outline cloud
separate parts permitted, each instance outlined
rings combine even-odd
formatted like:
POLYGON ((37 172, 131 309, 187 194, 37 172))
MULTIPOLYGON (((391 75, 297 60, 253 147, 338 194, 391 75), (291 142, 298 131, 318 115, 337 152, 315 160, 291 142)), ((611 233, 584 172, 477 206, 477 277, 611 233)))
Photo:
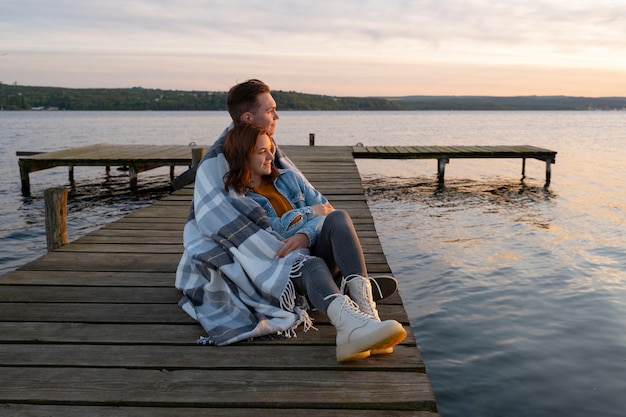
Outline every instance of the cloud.
POLYGON ((322 41, 326 47, 343 43, 367 45, 409 41, 435 45, 453 44, 459 42, 498 45, 540 44, 558 45, 625 44, 624 36, 606 36, 625 33, 626 19, 623 1, 558 1, 554 0, 493 2, 478 0, 427 0, 423 1, 391 0, 382 3, 378 0, 319 0, 315 2, 278 0, 261 3, 249 0, 237 1, 201 1, 185 0, 173 2, 164 0, 88 2, 78 0, 42 1, 27 0, 3 6, 1 12, 5 17, 1 27, 8 28, 7 32, 42 34, 56 38, 86 35, 100 40, 150 37, 161 39, 169 35, 177 39, 222 35, 228 39, 254 43, 269 42, 259 46, 269 48, 296 40, 310 46, 322 41))
POLYGON ((102 85, 127 79, 126 83, 136 85, 138 80, 184 80, 198 84, 201 77, 221 80, 222 74, 280 74, 287 79, 310 79, 314 86, 328 85, 331 78, 348 79, 344 74, 358 74, 361 84, 373 85, 372 79, 385 85, 417 73, 424 75, 424 67, 442 73, 459 74, 459 68, 468 67, 467 74, 476 74, 472 69, 492 66, 503 71, 507 68, 551 68, 592 69, 596 71, 626 71, 626 36, 626 0, 526 0, 493 2, 484 0, 319 0, 315 2, 300 0, 237 1, 227 0, 198 1, 190 0, 111 0, 104 2, 23 0, 0 3, 0 52, 10 52, 11 60, 2 59, 0 71, 13 78, 26 73, 25 65, 35 65, 59 72, 57 80, 62 79, 63 62, 73 84, 98 82, 102 85))

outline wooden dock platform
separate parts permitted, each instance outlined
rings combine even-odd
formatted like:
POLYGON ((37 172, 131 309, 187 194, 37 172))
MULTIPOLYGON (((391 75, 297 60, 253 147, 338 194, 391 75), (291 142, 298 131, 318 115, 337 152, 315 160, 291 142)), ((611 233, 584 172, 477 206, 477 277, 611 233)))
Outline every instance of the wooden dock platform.
MULTIPOLYGON (((225 347, 200 346, 195 344, 203 329, 177 306, 181 293, 174 288, 175 271, 182 252, 182 232, 193 190, 188 186, 154 204, 107 225, 0 278, 0 416, 168 416, 355 416, 438 416, 436 400, 399 294, 378 304, 382 319, 393 318, 404 324, 409 336, 393 353, 341 364, 335 361, 335 330, 323 313, 312 313, 319 331, 298 332, 298 338, 250 341, 225 347)), ((391 274, 364 196, 351 147, 281 147, 335 207, 350 212, 363 245, 370 274, 391 274)))
POLYGON ((112 166, 128 168, 131 188, 135 188, 137 184, 137 177, 138 173, 155 168, 166 166, 170 166, 170 176, 174 179, 174 166, 191 166, 194 162, 194 151, 200 151, 197 155, 197 161, 201 156, 203 147, 197 146, 165 145, 120 145, 97 144, 87 146, 48 152, 18 152, 22 193, 27 195, 30 191, 29 173, 61 166, 68 166, 70 171, 70 181, 73 181, 74 167, 79 166, 104 166, 107 170, 112 166))
POLYGON ((551 180, 551 165, 556 162, 556 151, 528 145, 519 145, 515 146, 357 146, 353 147, 353 154, 354 158, 383 159, 437 159, 438 163, 437 168, 439 182, 444 183, 445 166, 452 159, 475 159, 479 158, 494 159, 513 158, 522 159, 522 177, 525 177, 526 159, 536 159, 546 162, 545 186, 549 185, 551 180))
MULTIPOLYGON (((202 157, 202 146, 161 145, 119 145, 97 144, 88 146, 45 153, 31 152, 18 152, 22 192, 25 196, 30 193, 29 173, 60 166, 68 166, 70 171, 70 181, 73 181, 74 166, 102 166, 108 169, 112 166, 128 167, 131 188, 137 187, 137 173, 162 166, 170 166, 170 177, 174 180, 174 166, 193 166, 202 157)), ((526 159, 537 159, 546 162, 546 186, 550 184, 551 176, 551 164, 554 164, 557 152, 528 145, 517 146, 352 146, 352 154, 353 158, 400 159, 438 159, 437 172, 439 182, 444 183, 445 167, 452 158, 515 158, 522 159, 522 176, 525 176, 526 159)), ((192 175, 188 181, 193 181, 192 175)), ((297 146, 289 148, 302 148, 297 146)))

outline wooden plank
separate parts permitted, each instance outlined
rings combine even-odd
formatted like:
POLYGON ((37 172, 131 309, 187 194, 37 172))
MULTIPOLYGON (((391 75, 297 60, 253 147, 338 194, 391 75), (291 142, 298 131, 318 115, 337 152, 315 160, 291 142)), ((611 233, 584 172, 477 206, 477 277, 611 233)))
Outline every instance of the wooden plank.
MULTIPOLYGON (((231 351, 226 347, 204 346, 195 345, 198 338, 205 334, 197 322, 177 323, 127 323, 81 322, 5 321, 0 323, 0 341, 11 344, 22 343, 40 343, 50 346, 56 344, 99 345, 121 345, 144 346, 151 345, 174 346, 190 346, 207 349, 207 355, 213 354, 215 348, 225 355, 229 354, 237 358, 244 350, 231 351)), ((297 337, 285 339, 277 338, 260 339, 250 342, 241 342, 231 346, 239 349, 243 346, 269 346, 281 349, 290 350, 293 355, 299 356, 300 351, 292 347, 327 345, 334 349, 334 338, 336 333, 331 325, 319 322, 315 324, 318 330, 311 330, 305 333, 300 331, 297 337)), ((353 366, 366 366, 369 361, 381 361, 398 362, 395 356, 386 355, 372 358, 361 364, 340 364, 344 369, 353 366)), ((409 326, 405 324, 408 336, 400 345, 415 348, 416 342, 409 326)), ((326 360, 336 362, 332 353, 326 360)), ((413 350, 413 354, 419 355, 419 351, 413 350)), ((316 364, 311 360, 311 367, 316 364)))
POLYGON ((132 272, 124 271, 113 274, 105 271, 96 271, 86 274, 81 271, 53 271, 45 270, 39 271, 18 270, 8 272, 0 276, 0 285, 19 285, 23 286, 36 285, 59 285, 63 286, 68 285, 104 286, 161 287, 171 287, 174 278, 171 272, 132 272))
POLYGON ((359 409, 366 408, 382 410, 421 410, 436 411, 436 403, 426 375, 418 373, 386 373, 382 384, 380 372, 360 371, 359 378, 351 378, 348 373, 340 371, 317 371, 309 373, 298 370, 293 371, 215 370, 154 370, 110 368, 34 368, 27 372, 19 367, 4 367, 2 380, 11 382, 0 389, 0 402, 28 402, 133 406, 169 406, 174 403, 184 406, 223 407, 254 407, 261 403, 271 404, 272 408, 292 408, 308 404, 315 404, 316 408, 335 407, 340 403, 343 408, 359 409), (218 385, 207 384, 208 381, 219 381, 218 385), (285 384, 284 381, 298 381, 292 384, 285 384))
POLYGON ((140 345, 192 345, 203 333, 198 324, 193 321, 185 324, 157 323, 101 323, 79 322, 59 322, 27 320, 23 321, 0 321, 0 342, 12 344, 17 343, 27 343, 46 344, 40 348, 62 343, 76 344, 80 346, 85 344, 108 345, 120 345, 129 344, 135 346, 140 345))
POLYGON ((173 244, 151 243, 147 242, 139 246, 135 242, 131 243, 120 243, 116 241, 111 243, 91 243, 87 244, 81 243, 75 243, 70 247, 66 246, 58 249, 59 251, 68 252, 96 252, 109 254, 116 253, 123 253, 134 252, 138 254, 176 254, 181 255, 184 249, 182 243, 173 244))
POLYGON ((128 253, 123 254, 119 253, 112 254, 106 253, 81 253, 79 263, 76 254, 68 251, 57 251, 49 253, 45 256, 34 261, 18 269, 23 271, 30 270, 43 270, 58 271, 62 270, 71 271, 81 271, 85 272, 96 271, 122 272, 126 271, 142 272, 169 272, 174 273, 179 260, 180 260, 180 254, 128 253))
MULTIPOLYGON (((197 324, 194 320, 176 306, 180 296, 175 299, 167 303, 156 304, 152 303, 140 303, 142 304, 116 302, 104 303, 58 302, 39 302, 35 303, 23 302, 1 302, 0 307, 0 317, 6 321, 37 321, 60 322, 71 321, 89 323, 147 323, 156 324, 160 323, 177 324, 197 324)), ((380 304, 379 314, 383 317, 396 318, 405 323, 406 314, 401 306, 396 305, 380 304)), ((143 293, 143 289, 138 289, 135 294, 129 294, 126 299, 136 299, 143 293)), ((202 330, 198 329, 199 335, 202 330)))
MULTIPOLYGON (((81 406, 22 404, 0 404, 0 413, 4 412, 11 416, 20 417, 60 416, 67 417, 168 417, 176 416, 183 417, 209 416, 214 417, 234 417, 263 415, 259 408, 224 408, 226 409, 189 407, 183 408, 163 407, 89 406, 81 406)), ((318 409, 310 409, 296 408, 294 409, 272 409, 270 414, 274 417, 317 417, 321 416, 330 417, 380 417, 382 410, 357 410, 335 409, 326 408, 322 410, 318 409)), ((394 411, 385 411, 383 415, 392 415, 396 417, 434 417, 439 414, 427 411, 394 411)))
POLYGON ((404 146, 398 146, 394 147, 396 152, 398 153, 409 154, 410 152, 408 148, 404 146))
MULTIPOLYGON (((99 286, 79 285, 30 285, 28 291, 24 291, 24 285, 4 285, 3 290, 0 294, 0 303, 5 303, 9 312, 10 308, 7 303, 38 303, 43 304, 66 303, 97 303, 128 304, 132 303, 139 304, 162 304, 167 303, 176 304, 182 296, 173 286, 171 281, 169 287, 123 286, 118 287, 110 286, 99 286)), ((382 306, 391 303, 384 301, 383 303, 378 302, 387 315, 399 321, 406 321, 406 317, 402 311, 396 308, 388 308, 382 306)), ((327 322, 325 317, 321 315, 322 322, 327 322)))
POLYGON ((22 285, 4 285, 0 294, 0 303, 18 303, 22 302, 35 303, 113 303, 158 304, 169 303, 176 304, 181 296, 179 291, 172 285, 168 288, 156 287, 144 287, 134 288, 130 287, 76 286, 62 286, 30 285, 26 294, 22 285))
POLYGON ((391 356, 382 356, 376 360, 360 361, 348 364, 339 364, 333 359, 332 344, 321 350, 316 344, 298 346, 298 353, 310 359, 306 361, 294 354, 294 346, 275 344, 271 345, 249 344, 236 346, 237 355, 233 355, 229 348, 211 346, 154 344, 148 345, 127 345, 78 344, 74 343, 62 344, 49 344, 44 348, 33 343, 0 344, 0 366, 25 366, 50 367, 55 366, 109 368, 118 367, 148 369, 200 369, 204 370, 233 369, 262 369, 323 370, 335 370, 349 367, 357 370, 402 371, 425 372, 423 360, 411 345, 400 345, 394 353, 394 360, 390 360, 391 356), (264 360, 258 361, 261 356, 264 360))
POLYGON ((64 322, 68 321, 92 323, 149 323, 156 324, 160 323, 175 324, 192 324, 196 322, 179 309, 173 307, 177 304, 120 304, 116 303, 102 304, 86 304, 78 302, 72 303, 5 303, 0 304, 0 313, 3 320, 12 321, 33 321, 64 322))

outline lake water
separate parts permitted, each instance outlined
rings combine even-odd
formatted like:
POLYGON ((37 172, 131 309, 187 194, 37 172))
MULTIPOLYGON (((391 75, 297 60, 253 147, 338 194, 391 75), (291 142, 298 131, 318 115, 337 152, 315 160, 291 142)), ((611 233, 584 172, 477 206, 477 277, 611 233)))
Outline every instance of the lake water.
MULTIPOLYGON (((528 159, 525 178, 521 177, 521 160, 451 160, 446 169, 446 186, 439 188, 436 181, 436 161, 358 161, 379 235, 392 270, 400 281, 401 293, 443 416, 624 416, 626 405, 626 112, 282 112, 275 138, 279 144, 306 145, 312 132, 318 145, 494 145, 530 144, 558 151, 550 186, 544 189, 545 163, 528 159)), ((43 217, 43 189, 68 184, 67 167, 31 174, 32 195, 22 197, 15 151, 46 151, 97 143, 151 144, 210 144, 230 121, 226 112, 0 112, 0 201, 1 274, 45 254, 45 229, 43 217)), ((75 168, 75 186, 70 193, 68 234, 71 240, 150 202, 164 194, 169 178, 167 169, 139 174, 140 193, 129 193, 126 172, 113 171, 108 178, 102 168, 75 168)))

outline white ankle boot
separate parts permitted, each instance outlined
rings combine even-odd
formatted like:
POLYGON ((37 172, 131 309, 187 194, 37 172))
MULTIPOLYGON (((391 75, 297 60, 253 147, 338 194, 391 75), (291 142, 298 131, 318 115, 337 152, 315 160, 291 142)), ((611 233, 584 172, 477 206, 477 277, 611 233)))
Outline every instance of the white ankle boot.
POLYGON ((336 328, 337 333, 336 340, 336 354, 338 362, 343 362, 365 358, 370 356, 370 351, 382 348, 387 349, 396 345, 406 338, 406 332, 401 324, 394 320, 387 320, 383 322, 359 311, 358 307, 351 299, 344 295, 334 294, 328 297, 335 297, 328 307, 327 314, 331 322, 336 328))
MULTIPOLYGON (((342 293, 346 294, 345 290, 347 286, 347 291, 350 297, 357 305, 362 312, 380 321, 380 318, 372 292, 371 280, 377 285, 376 281, 368 277, 364 277, 360 275, 354 274, 346 277, 342 280, 341 289, 342 293)), ((376 355, 389 354, 393 353, 393 345, 389 345, 383 347, 371 350, 371 355, 376 355)), ((385 278, 394 280, 397 288, 397 282, 394 278, 386 277, 385 278)), ((379 293, 381 292, 381 288, 377 288, 379 293)))
POLYGON ((346 294, 345 288, 347 285, 347 293, 350 297, 357 305, 362 312, 380 321, 380 318, 376 306, 376 304, 373 299, 371 282, 369 278, 354 274, 346 277, 342 280, 341 289, 342 294, 346 294))

